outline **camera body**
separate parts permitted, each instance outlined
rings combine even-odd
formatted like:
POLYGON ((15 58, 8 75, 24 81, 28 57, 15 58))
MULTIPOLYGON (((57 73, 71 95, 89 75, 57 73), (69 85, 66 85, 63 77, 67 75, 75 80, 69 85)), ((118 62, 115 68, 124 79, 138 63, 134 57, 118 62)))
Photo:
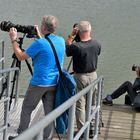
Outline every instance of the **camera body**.
MULTIPOLYGON (((77 33, 74 39, 75 42, 80 42, 80 37, 78 33, 77 31, 77 33)), ((78 30, 78 23, 75 23, 73 26, 73 28, 77 29, 78 30)))
POLYGON ((74 39, 75 42, 80 42, 80 39, 79 34, 77 34, 74 39))
POLYGON ((23 25, 16 24, 16 25, 9 21, 8 22, 6 21, 2 21, 0 24, 0 29, 4 31, 9 31, 11 27, 12 28, 13 27, 17 29, 17 32, 19 32, 27 34, 27 36, 33 36, 33 37, 37 35, 37 32, 34 26, 30 25, 27 26, 23 25))
POLYGON ((132 70, 132 71, 136 71, 137 66, 138 67, 140 66, 138 66, 134 64, 133 63, 132 70))

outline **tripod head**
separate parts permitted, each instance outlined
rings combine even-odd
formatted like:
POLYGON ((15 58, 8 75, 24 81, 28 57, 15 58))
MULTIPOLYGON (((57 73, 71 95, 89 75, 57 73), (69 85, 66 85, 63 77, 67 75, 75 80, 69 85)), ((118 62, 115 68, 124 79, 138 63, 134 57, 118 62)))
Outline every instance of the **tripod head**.
POLYGON ((20 39, 16 42, 18 43, 21 50, 23 50, 22 47, 23 41, 26 35, 25 33, 23 36, 24 37, 20 37, 17 39, 20 39))

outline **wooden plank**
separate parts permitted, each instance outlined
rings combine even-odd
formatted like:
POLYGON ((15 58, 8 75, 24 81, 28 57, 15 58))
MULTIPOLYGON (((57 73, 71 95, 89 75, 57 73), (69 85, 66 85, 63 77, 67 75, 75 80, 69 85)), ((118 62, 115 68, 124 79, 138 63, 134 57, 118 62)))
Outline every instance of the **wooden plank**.
MULTIPOLYGON (((140 112, 136 112, 136 111, 131 108, 133 107, 121 105, 114 105, 112 106, 102 106, 102 118, 104 125, 105 126, 101 128, 100 133, 102 134, 99 134, 98 140, 140 140, 140 112)), ((15 132, 13 132, 18 125, 17 125, 19 122, 19 116, 21 116, 17 112, 10 116, 11 121, 10 122, 10 124, 11 124, 8 131, 10 136, 15 134, 15 132), (13 120, 13 118, 15 118, 14 121, 13 120), (16 117, 13 116, 17 115, 16 116, 16 117), (13 121, 15 123, 12 123, 13 121)), ((66 135, 62 135, 62 140, 67 140, 66 135)), ((56 134, 54 140, 58 140, 58 138, 56 134)), ((21 106, 17 108, 20 110, 21 106)))
POLYGON ((101 134, 99 136, 99 140, 140 140, 140 112, 137 112, 129 106, 119 105, 114 105, 112 106, 103 106, 102 109, 102 117, 104 125, 104 127, 100 129, 101 134))

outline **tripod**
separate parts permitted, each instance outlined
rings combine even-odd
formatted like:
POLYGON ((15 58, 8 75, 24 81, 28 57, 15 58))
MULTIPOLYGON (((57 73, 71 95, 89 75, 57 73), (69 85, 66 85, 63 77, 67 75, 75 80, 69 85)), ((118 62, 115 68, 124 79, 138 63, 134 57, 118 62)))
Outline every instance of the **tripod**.
MULTIPOLYGON (((17 74, 16 70, 13 75, 12 81, 11 82, 12 84, 10 96, 9 109, 10 110, 11 105, 14 92, 16 80, 17 74)), ((13 61, 11 65, 11 68, 16 67, 18 67, 20 71, 21 69, 21 61, 18 60, 14 52, 12 56, 13 60, 13 61)), ((2 85, 2 92, 0 94, 0 99, 1 99, 3 95, 5 90, 7 87, 7 78, 6 76, 5 81, 2 85)), ((23 49, 22 48, 23 40, 26 34, 24 34, 23 37, 19 37, 19 39, 17 43, 19 44, 19 48, 23 51, 25 50, 23 49)), ((29 60, 25 60, 27 66, 32 76, 32 74, 33 74, 31 65, 30 64, 28 61, 29 60)))

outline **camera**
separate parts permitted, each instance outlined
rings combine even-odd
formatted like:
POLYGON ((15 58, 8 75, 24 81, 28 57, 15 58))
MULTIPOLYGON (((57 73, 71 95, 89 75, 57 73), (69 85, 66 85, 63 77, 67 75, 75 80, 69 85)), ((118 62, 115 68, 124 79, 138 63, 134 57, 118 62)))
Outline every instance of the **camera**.
POLYGON ((132 71, 135 71, 137 67, 140 67, 135 65, 135 64, 133 64, 132 69, 132 71))
POLYGON ((17 32, 21 32, 22 33, 27 34, 28 37, 33 37, 37 36, 36 28, 35 27, 31 25, 25 26, 26 25, 13 24, 12 22, 8 21, 2 21, 0 24, 0 29, 3 31, 9 31, 11 27, 12 28, 13 27, 17 29, 17 32))
POLYGON ((80 38, 78 34, 77 34, 74 39, 74 41, 79 42, 80 42, 80 38))
MULTIPOLYGON (((79 42, 80 42, 80 38, 79 34, 76 34, 75 39, 74 37, 74 41, 79 42)), ((78 28, 78 23, 75 23, 73 26, 73 28, 78 28)))

